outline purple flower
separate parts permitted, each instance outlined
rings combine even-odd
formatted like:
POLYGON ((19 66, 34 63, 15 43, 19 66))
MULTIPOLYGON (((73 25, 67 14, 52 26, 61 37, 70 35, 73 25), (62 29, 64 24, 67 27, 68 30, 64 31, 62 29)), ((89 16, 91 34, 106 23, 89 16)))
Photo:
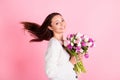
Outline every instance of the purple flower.
POLYGON ((86 45, 87 44, 83 41, 82 40, 81 44, 84 48, 86 45))
POLYGON ((89 42, 94 42, 92 38, 89 38, 89 42))
POLYGON ((85 58, 88 58, 89 56, 88 52, 87 54, 86 52, 84 55, 85 58))
POLYGON ((74 37, 73 36, 73 34, 70 34, 70 38, 74 37))
POLYGON ((93 47, 94 46, 94 42, 91 43, 93 44, 89 47, 93 47))
POLYGON ((89 47, 93 47, 94 46, 94 42, 92 38, 91 39, 90 37, 88 42, 92 42, 92 45, 89 47))
POLYGON ((70 50, 72 50, 72 45, 70 43, 68 46, 67 44, 67 48, 70 50))
POLYGON ((82 35, 81 37, 82 41, 84 39, 84 35, 82 35))
POLYGON ((81 47, 80 49, 80 47, 76 47, 76 52, 80 52, 81 47))
POLYGON ((72 40, 70 39, 75 35, 73 34, 69 34, 67 37, 68 40, 72 40))

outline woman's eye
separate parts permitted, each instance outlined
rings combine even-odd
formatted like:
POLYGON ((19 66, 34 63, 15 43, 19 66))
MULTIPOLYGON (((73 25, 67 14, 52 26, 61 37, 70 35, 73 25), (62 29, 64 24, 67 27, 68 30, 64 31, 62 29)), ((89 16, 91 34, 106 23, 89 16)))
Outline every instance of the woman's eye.
POLYGON ((64 19, 61 21, 64 22, 64 19))
POLYGON ((59 23, 56 23, 57 26, 59 23))

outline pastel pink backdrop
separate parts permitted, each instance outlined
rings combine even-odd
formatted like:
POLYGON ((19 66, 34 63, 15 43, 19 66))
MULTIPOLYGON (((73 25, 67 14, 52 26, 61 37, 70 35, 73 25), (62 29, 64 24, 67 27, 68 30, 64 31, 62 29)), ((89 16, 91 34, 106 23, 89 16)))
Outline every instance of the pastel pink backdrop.
POLYGON ((47 15, 52 12, 60 12, 63 16, 65 19, 67 23, 67 27, 65 35, 69 33, 82 32, 80 33, 86 34, 90 36, 95 39, 95 47, 89 51, 90 57, 87 59, 83 59, 85 67, 86 67, 87 71, 87 73, 83 74, 82 73, 78 80, 120 80, 120 35, 119 37, 120 31, 120 1, 118 0, 0 0, 0 80, 48 80, 44 69, 45 64, 44 61, 44 57, 47 46, 47 41, 44 41, 40 43, 29 43, 28 41, 33 38, 26 32, 24 32, 23 27, 20 23, 22 21, 30 21, 35 22, 39 24, 41 24, 47 15))

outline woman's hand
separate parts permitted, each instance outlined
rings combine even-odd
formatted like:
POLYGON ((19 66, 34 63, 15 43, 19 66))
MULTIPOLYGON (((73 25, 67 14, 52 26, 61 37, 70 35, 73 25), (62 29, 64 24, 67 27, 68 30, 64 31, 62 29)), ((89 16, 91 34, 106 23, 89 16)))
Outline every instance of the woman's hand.
POLYGON ((83 54, 79 53, 78 52, 78 57, 79 61, 82 61, 83 57, 83 54))
POLYGON ((76 64, 76 57, 74 56, 70 56, 70 60, 69 60, 73 65, 76 64))
MULTIPOLYGON (((77 61, 75 56, 70 56, 70 60, 69 60, 73 65, 76 64, 77 61)), ((83 55, 84 54, 78 53, 78 60, 81 61, 82 61, 83 55)))

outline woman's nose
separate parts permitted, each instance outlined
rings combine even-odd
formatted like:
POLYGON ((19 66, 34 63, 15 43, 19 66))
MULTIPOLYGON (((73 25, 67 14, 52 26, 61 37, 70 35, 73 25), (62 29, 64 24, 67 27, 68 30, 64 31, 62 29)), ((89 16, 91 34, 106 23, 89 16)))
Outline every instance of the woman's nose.
POLYGON ((60 25, 63 26, 64 24, 65 23, 61 22, 60 25))

